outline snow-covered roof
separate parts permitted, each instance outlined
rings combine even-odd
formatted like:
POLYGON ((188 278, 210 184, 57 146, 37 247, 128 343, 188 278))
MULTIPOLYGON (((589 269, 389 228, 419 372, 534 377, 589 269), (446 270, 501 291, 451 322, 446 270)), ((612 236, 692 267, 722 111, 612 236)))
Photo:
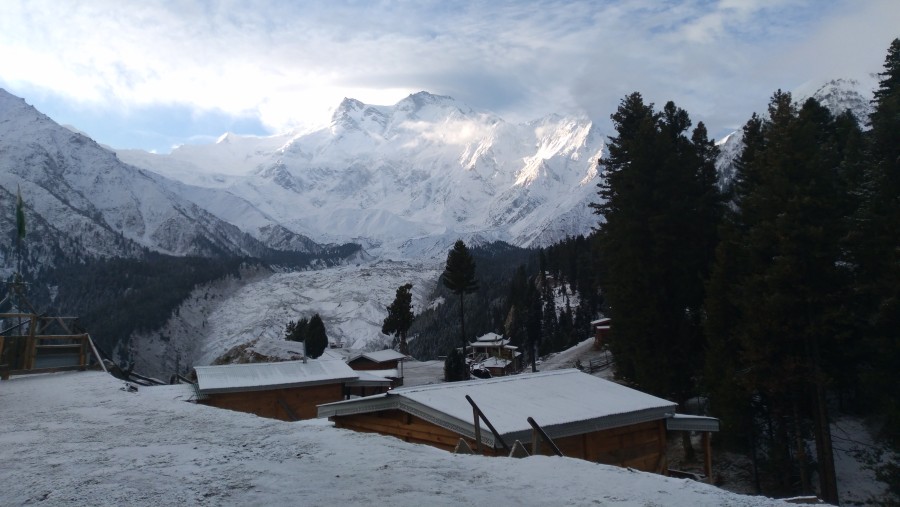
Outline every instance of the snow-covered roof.
POLYGON ((389 378, 401 378, 401 376, 398 369, 394 368, 394 369, 368 370, 357 370, 356 372, 362 375, 363 373, 380 377, 384 379, 389 378))
POLYGON ((720 429, 720 422, 718 419, 711 417, 683 414, 675 414, 666 420, 667 430, 678 431, 707 431, 718 432, 720 429))
POLYGON ((602 324, 608 324, 612 321, 611 320, 610 318, 603 318, 591 321, 590 325, 596 326, 602 324))
POLYGON ((391 380, 382 375, 378 375, 379 371, 355 371, 358 375, 358 379, 348 382, 348 385, 355 386, 390 386, 392 382, 391 380))
MULTIPOLYGON (((318 415, 324 417, 373 412, 389 409, 399 409, 466 436, 474 438, 472 408, 464 396, 470 395, 508 444, 517 439, 527 443, 531 438, 531 428, 526 419, 532 416, 552 438, 556 438, 662 419, 675 412, 676 404, 624 386, 586 374, 576 369, 566 369, 539 373, 396 389, 386 394, 353 400, 320 405, 318 415)), ((482 431, 482 441, 487 445, 496 447, 491 431, 482 431)))
POLYGON ((341 360, 310 360, 305 363, 301 361, 291 361, 272 363, 261 363, 208 366, 199 366, 194 368, 197 373, 199 393, 204 394, 223 392, 266 390, 266 389, 317 385, 358 379, 360 375, 341 360))
POLYGON ((492 332, 490 332, 476 338, 476 342, 493 342, 503 340, 503 336, 497 334, 492 332))
POLYGON ((502 336, 492 332, 490 332, 477 338, 474 342, 469 343, 471 347, 497 347, 509 344, 510 340, 505 338, 502 336))
POLYGON ((352 362, 360 358, 364 358, 376 363, 393 361, 405 359, 407 356, 397 351, 388 349, 377 351, 367 352, 351 357, 347 362, 352 362))

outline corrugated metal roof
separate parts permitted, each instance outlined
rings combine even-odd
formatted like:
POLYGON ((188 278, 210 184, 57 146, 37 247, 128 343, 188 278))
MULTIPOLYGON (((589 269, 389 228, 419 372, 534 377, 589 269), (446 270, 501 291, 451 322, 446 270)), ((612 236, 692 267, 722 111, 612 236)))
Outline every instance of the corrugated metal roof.
POLYGON ((390 349, 364 353, 362 356, 374 362, 385 362, 404 359, 406 355, 390 349))
POLYGON ((249 391, 325 384, 358 379, 358 374, 342 361, 334 360, 321 361, 317 360, 310 360, 305 363, 301 361, 291 361, 272 363, 260 363, 211 366, 199 366, 194 368, 197 373, 199 393, 206 394, 224 392, 249 391))
POLYGON ((358 379, 348 382, 348 385, 355 386, 390 386, 392 382, 391 380, 382 376, 376 374, 376 372, 370 371, 355 371, 358 375, 358 379))
POLYGON ((668 430, 679 431, 705 431, 718 432, 720 429, 720 422, 718 419, 711 417, 682 414, 675 414, 670 418, 666 422, 668 430))
MULTIPOLYGON (((473 411, 465 396, 470 395, 502 436, 527 442, 531 440, 531 428, 527 421, 527 417, 533 417, 551 437, 555 438, 663 419, 675 411, 676 405, 672 402, 572 369, 487 379, 395 389, 387 394, 319 406, 319 417, 379 411, 388 408, 398 408, 470 437, 474 437, 473 411)), ((483 441, 489 445, 494 445, 491 431, 482 431, 483 441)))

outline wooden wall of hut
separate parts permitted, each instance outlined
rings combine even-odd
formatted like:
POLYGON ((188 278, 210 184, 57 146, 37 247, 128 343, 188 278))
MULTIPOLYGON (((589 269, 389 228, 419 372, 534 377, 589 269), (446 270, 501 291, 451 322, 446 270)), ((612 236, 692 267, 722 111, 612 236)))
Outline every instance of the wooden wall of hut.
MULTIPOLYGON (((665 422, 660 420, 555 439, 554 441, 565 456, 663 474, 667 471, 665 422)), ((460 438, 464 438, 472 449, 476 449, 474 440, 410 414, 396 409, 363 414, 330 417, 336 427, 383 434, 398 437, 408 442, 424 444, 450 451, 454 449, 460 438)), ((482 445, 482 454, 504 456, 508 454, 502 449, 486 449, 482 445)), ((541 454, 553 455, 548 445, 541 448, 541 454)), ((489 431, 485 426, 481 431, 489 431)))
POLYGON ((344 391, 342 382, 312 386, 276 389, 257 391, 246 391, 226 393, 215 393, 209 394, 200 402, 207 405, 237 411, 250 413, 263 417, 288 421, 294 420, 309 419, 317 417, 317 405, 344 400, 344 391))

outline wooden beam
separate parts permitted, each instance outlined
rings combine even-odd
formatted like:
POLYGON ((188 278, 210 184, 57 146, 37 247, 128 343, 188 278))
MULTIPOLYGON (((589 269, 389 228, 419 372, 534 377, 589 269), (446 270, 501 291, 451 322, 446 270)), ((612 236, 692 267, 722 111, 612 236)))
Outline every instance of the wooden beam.
POLYGON ((481 432, 479 410, 473 403, 474 430, 475 428, 475 439, 476 447, 475 451, 481 455, 481 432))
POLYGON ((537 432, 542 439, 547 443, 557 456, 563 457, 563 454, 556 444, 553 441, 538 424, 532 417, 528 417, 527 422, 532 426, 533 430, 537 432))
POLYGON ((93 353, 105 374, 108 373, 107 369, 91 338, 89 334, 87 334, 87 341, 93 353))

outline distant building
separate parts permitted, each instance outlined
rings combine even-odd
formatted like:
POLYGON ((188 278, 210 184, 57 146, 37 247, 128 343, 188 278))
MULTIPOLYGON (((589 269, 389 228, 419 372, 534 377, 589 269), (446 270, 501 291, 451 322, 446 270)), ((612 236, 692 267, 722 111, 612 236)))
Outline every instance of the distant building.
POLYGON ((360 371, 364 371, 390 379, 392 382, 392 387, 398 387, 403 385, 403 361, 408 357, 400 352, 389 349, 377 351, 352 354, 348 357, 347 363, 353 370, 360 371))
POLYGON ((479 337, 473 342, 469 343, 469 362, 476 368, 480 367, 489 370, 493 376, 501 376, 516 372, 521 369, 521 352, 518 351, 518 347, 510 344, 510 340, 492 332, 479 337))
POLYGON ((316 405, 345 399, 355 390, 367 391, 371 394, 385 392, 390 386, 389 380, 363 372, 354 371, 342 361, 329 360, 325 361, 310 360, 266 363, 238 364, 196 367, 198 402, 215 407, 250 413, 263 417, 292 421, 313 418, 317 415, 316 405))
POLYGON ((594 332, 594 339, 593 348, 599 350, 607 343, 611 330, 611 318, 601 318, 591 322, 591 327, 594 332))

